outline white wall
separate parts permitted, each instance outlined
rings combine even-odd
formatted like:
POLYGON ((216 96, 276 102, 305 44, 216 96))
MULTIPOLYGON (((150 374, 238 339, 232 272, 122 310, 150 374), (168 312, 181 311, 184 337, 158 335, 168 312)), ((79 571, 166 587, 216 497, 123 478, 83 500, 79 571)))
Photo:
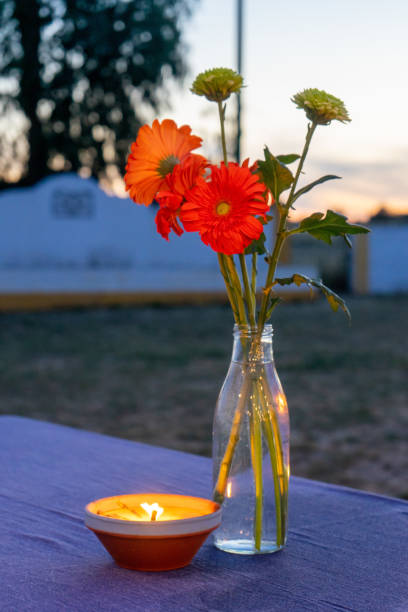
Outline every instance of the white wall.
POLYGON ((386 224, 373 223, 370 228, 368 260, 369 264, 368 281, 371 293, 388 293, 404 291, 408 291, 408 225, 386 224))
MULTIPOLYGON (((93 179, 83 179, 73 174, 62 174, 46 178, 32 188, 11 189, 0 194, 0 293, 60 292, 159 291, 215 291, 224 289, 216 255, 211 249, 202 244, 196 233, 184 233, 180 238, 172 234, 168 243, 157 233, 154 220, 156 208, 136 205, 131 200, 111 197, 104 193, 93 179)), ((279 274, 286 276, 293 273, 291 269, 283 267, 279 274)), ((314 271, 301 266, 297 271, 309 275, 314 271)), ((259 258, 259 270, 265 269, 265 263, 259 258)))

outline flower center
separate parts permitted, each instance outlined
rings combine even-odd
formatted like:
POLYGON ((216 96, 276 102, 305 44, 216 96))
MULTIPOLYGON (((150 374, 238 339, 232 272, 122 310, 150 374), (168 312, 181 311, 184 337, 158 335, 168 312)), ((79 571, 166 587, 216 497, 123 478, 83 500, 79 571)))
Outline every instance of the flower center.
POLYGON ((173 171, 174 167, 178 164, 180 163, 180 159, 173 155, 169 155, 169 156, 161 160, 158 167, 157 166, 157 171, 160 175, 163 179, 164 178, 173 171))
POLYGON ((216 207, 216 214, 223 216, 229 213, 231 206, 228 202, 222 201, 218 203, 216 207))

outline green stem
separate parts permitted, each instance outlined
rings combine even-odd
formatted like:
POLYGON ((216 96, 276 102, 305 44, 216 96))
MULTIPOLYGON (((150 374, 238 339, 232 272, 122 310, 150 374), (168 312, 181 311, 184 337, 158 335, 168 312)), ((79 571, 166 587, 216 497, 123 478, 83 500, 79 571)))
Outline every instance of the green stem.
POLYGON ((264 408, 267 409, 274 440, 276 441, 277 455, 277 461, 280 489, 283 494, 288 485, 288 480, 284 464, 282 442, 280 433, 280 429, 275 410, 273 407, 273 399, 270 394, 269 389, 265 389, 265 399, 266 403, 264 408))
POLYGON ((255 309, 256 307, 256 300, 257 278, 257 253, 253 253, 252 256, 252 262, 251 283, 251 287, 254 298, 255 304, 255 309))
POLYGON ((270 456, 274 484, 276 523, 276 545, 281 546, 284 544, 286 516, 287 480, 285 476, 281 438, 273 409, 271 410, 260 379, 259 384, 260 388, 259 390, 260 402, 262 406, 263 417, 262 422, 270 456))
POLYGON ((228 442, 220 467, 215 487, 213 493, 213 499, 218 503, 222 504, 225 496, 225 491, 234 453, 237 444, 239 440, 243 414, 248 396, 249 393, 250 379, 245 370, 243 376, 243 382, 239 396, 237 407, 235 411, 234 417, 228 442))
POLYGON ((255 316, 255 298, 250 288, 247 270, 245 258, 245 255, 241 253, 239 257, 240 264, 245 293, 248 314, 251 327, 254 329, 256 325, 255 316))
MULTIPOLYGON (((277 456, 278 460, 278 466, 283 507, 286 509, 286 501, 288 495, 289 473, 288 469, 285 466, 283 454, 283 448, 279 424, 277 416, 276 409, 279 413, 279 405, 274 409, 274 400, 271 394, 271 391, 267 385, 265 388, 265 397, 267 401, 267 406, 270 407, 268 411, 272 428, 272 431, 277 444, 277 447, 279 451, 277 456)), ((281 391, 282 394, 280 399, 283 400, 286 408, 286 399, 281 391)), ((286 510, 285 511, 284 515, 286 515, 286 510)))
POLYGON ((263 486, 262 463, 262 434, 259 413, 259 398, 257 390, 257 382, 253 380, 252 398, 252 409, 250 413, 250 435, 252 462, 255 488, 255 506, 254 531, 255 549, 261 551, 263 514, 263 486))
POLYGON ((261 333, 266 322, 266 317, 269 300, 269 297, 281 250, 285 240, 285 234, 284 232, 286 224, 286 218, 288 214, 288 209, 285 209, 280 216, 279 222, 274 248, 269 260, 269 266, 259 314, 258 321, 258 328, 261 333))
MULTIPOLYGON (((245 406, 249 392, 249 386, 250 380, 246 373, 246 368, 243 368, 243 381, 235 413, 227 446, 221 463, 217 480, 213 494, 213 499, 219 503, 223 502, 228 478, 236 446, 240 436, 240 432, 245 406)), ((226 284, 229 299, 231 303, 237 325, 247 325, 247 319, 243 297, 241 283, 232 257, 219 252, 218 257, 220 268, 226 284)), ((225 165, 228 166, 224 121, 225 122, 224 112, 221 101, 218 101, 218 107, 221 131, 221 140, 225 165)))
POLYGON ((297 185, 303 166, 306 157, 309 149, 310 143, 317 125, 314 122, 308 126, 304 147, 302 153, 286 204, 276 209, 280 210, 278 228, 276 234, 276 238, 274 248, 272 254, 269 259, 269 266, 258 321, 258 326, 261 332, 265 324, 270 292, 272 287, 273 282, 282 247, 287 237, 286 226, 286 221, 290 210, 297 185))
MULTIPOLYGON (((241 284, 232 257, 218 252, 218 257, 220 268, 226 284, 228 296, 233 309, 235 321, 238 325, 242 324, 246 324, 247 320, 243 298, 241 284)), ((225 113, 222 105, 222 101, 218 101, 218 106, 221 134, 221 141, 223 152, 224 162, 227 167, 228 165, 225 132, 225 113)))
POLYGON ((317 123, 313 122, 308 126, 305 143, 299 163, 297 169, 294 180, 292 184, 288 199, 286 203, 285 207, 288 211, 292 204, 292 199, 295 193, 297 185, 304 163, 306 157, 308 152, 312 137, 317 126, 317 123))
POLYGON ((241 283, 234 263, 233 257, 228 255, 221 255, 224 259, 232 285, 237 302, 238 310, 239 314, 240 324, 247 324, 247 318, 243 296, 241 283))
POLYGON ((221 135, 221 141, 223 153, 224 161, 225 165, 228 166, 228 160, 226 144, 225 131, 225 114, 224 110, 222 106, 222 101, 218 101, 218 108, 220 121, 221 135))
POLYGON ((240 315, 238 306, 234 290, 232 286, 227 267, 225 261, 225 255, 218 253, 218 257, 219 265, 225 284, 227 292, 228 297, 230 302, 236 324, 240 325, 240 315))
MULTIPOLYGON (((226 449, 221 463, 213 496, 218 503, 223 502, 236 446, 239 440, 247 400, 252 388, 252 409, 250 419, 250 443, 255 486, 255 497, 254 537, 256 550, 260 550, 262 541, 263 503, 262 445, 262 427, 268 444, 274 478, 277 530, 277 546, 284 544, 284 527, 286 523, 287 480, 284 469, 281 440, 276 415, 269 410, 261 380, 252 380, 246 366, 243 366, 243 380, 226 449)), ((252 257, 252 267, 251 286, 249 282, 244 254, 239 255, 245 296, 243 296, 241 282, 232 257, 220 253, 218 257, 236 323, 241 326, 247 324, 245 305, 246 301, 249 320, 252 328, 256 328, 256 253, 252 257)), ((316 126, 312 124, 309 128, 304 149, 286 206, 277 208, 281 211, 274 249, 270 260, 265 292, 262 301, 258 322, 258 331, 262 333, 266 318, 270 292, 282 246, 286 237, 286 221, 310 141, 316 126)), ((225 132, 225 110, 219 100, 218 107, 221 131, 221 141, 225 166, 228 166, 225 132)))

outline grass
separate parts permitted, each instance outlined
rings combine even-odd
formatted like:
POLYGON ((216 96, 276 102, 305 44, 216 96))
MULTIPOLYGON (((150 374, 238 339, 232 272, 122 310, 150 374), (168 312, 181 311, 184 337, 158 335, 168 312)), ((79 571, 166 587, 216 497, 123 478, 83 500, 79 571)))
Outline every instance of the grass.
MULTIPOLYGON (((222 306, 172 307, 76 310, 35 313, 0 314, 0 413, 22 415, 210 456, 212 416, 218 392, 226 373, 232 344, 230 309, 222 306)), ((292 473, 400 497, 408 497, 408 456, 407 449, 408 413, 408 296, 390 298, 352 298, 347 301, 354 317, 351 328, 341 313, 332 313, 325 302, 286 304, 277 309, 274 322, 276 363, 288 400, 291 418, 292 473)))

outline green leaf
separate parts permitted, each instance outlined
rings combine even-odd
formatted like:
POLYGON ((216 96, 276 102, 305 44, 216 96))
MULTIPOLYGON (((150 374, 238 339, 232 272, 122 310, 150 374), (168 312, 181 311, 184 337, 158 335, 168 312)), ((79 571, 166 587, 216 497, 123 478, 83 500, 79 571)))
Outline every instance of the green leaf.
POLYGON ((245 249, 244 254, 246 255, 254 253, 257 253, 261 255, 265 254, 266 252, 265 242, 266 238, 264 232, 262 232, 260 236, 257 240, 253 240, 247 248, 245 249))
POLYGON ((325 285, 319 280, 312 279, 302 274, 294 274, 290 277, 284 278, 275 278, 274 284, 284 285, 295 284, 298 286, 305 284, 310 288, 315 287, 322 291, 333 311, 337 311, 339 307, 344 311, 350 322, 351 316, 348 308, 343 299, 325 285))
POLYGON ((331 236, 340 236, 344 237, 348 245, 351 246, 350 240, 348 239, 347 234, 369 233, 369 230, 363 226, 351 224, 349 224, 345 216, 335 212, 328 210, 324 218, 324 213, 315 213, 308 217, 302 220, 298 227, 292 233, 302 233, 306 232, 314 237, 327 243, 332 245, 331 236))
POLYGON ((274 156, 269 151, 268 147, 264 147, 264 151, 265 161, 261 160, 258 160, 258 174, 263 182, 270 190, 276 202, 278 202, 280 194, 289 188, 293 182, 294 178, 290 170, 274 156))
POLYGON ((334 175, 326 175, 316 180, 295 192, 295 193, 292 200, 292 204, 302 195, 306 193, 312 189, 319 184, 323 183, 327 181, 336 179, 340 179, 341 177, 334 175))
POLYGON ((280 297, 271 297, 270 299, 269 306, 266 312, 265 321, 266 322, 268 321, 271 316, 274 309, 282 300, 280 297))
POLYGON ((292 163, 298 159, 300 159, 300 155, 296 154, 289 154, 287 155, 278 155, 276 158, 278 161, 285 165, 291 164, 292 163))

